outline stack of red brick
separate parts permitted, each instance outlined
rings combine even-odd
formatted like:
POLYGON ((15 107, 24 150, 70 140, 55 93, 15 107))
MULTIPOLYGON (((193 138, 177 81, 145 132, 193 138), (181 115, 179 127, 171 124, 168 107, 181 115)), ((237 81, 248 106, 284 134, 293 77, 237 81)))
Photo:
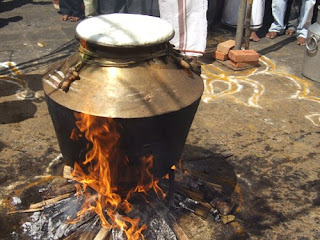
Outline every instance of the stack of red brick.
POLYGON ((236 68, 242 68, 259 65, 258 64, 259 60, 259 55, 256 51, 252 50, 233 50, 233 49, 235 45, 235 41, 233 40, 229 40, 218 44, 217 49, 214 53, 213 56, 215 59, 223 61, 227 61, 228 59, 228 63, 232 66, 236 68))

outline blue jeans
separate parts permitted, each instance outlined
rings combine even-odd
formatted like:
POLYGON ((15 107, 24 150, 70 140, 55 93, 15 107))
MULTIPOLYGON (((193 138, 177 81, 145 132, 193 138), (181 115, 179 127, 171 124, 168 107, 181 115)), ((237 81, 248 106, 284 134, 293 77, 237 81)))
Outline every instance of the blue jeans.
MULTIPOLYGON (((313 14, 313 10, 316 0, 302 0, 302 5, 301 5, 299 21, 298 25, 296 29, 296 36, 299 37, 307 38, 308 28, 311 24, 311 22, 313 14)), ((278 32, 279 34, 283 34, 286 28, 284 21, 287 5, 287 1, 289 0, 273 0, 272 3, 272 13, 274 18, 274 22, 270 25, 269 32, 278 32)))

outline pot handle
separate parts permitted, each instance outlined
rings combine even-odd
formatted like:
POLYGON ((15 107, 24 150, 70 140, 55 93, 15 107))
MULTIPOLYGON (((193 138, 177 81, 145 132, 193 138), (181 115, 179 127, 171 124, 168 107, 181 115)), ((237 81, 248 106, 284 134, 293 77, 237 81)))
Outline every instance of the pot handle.
POLYGON ((308 39, 307 37, 306 46, 306 47, 309 51, 313 51, 317 50, 318 46, 318 42, 320 41, 320 37, 315 35, 311 35, 308 39))

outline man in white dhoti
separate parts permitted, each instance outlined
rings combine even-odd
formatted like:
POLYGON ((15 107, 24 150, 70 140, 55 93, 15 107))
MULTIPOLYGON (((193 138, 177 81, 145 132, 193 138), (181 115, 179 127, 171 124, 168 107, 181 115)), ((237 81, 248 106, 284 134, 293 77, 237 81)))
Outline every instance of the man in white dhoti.
MULTIPOLYGON (((313 10, 316 0, 302 0, 302 5, 301 5, 299 22, 296 30, 297 44, 300 45, 305 45, 307 36, 308 28, 311 24, 313 14, 313 10)), ((269 31, 266 36, 266 38, 273 39, 279 35, 284 33, 286 28, 284 21, 287 5, 288 0, 272 0, 272 12, 274 19, 274 21, 269 29, 269 31)))
MULTIPOLYGON (((265 6, 265 0, 253 0, 251 19, 250 26, 251 31, 250 40, 256 41, 260 40, 256 33, 257 30, 262 27, 264 14, 265 6)), ((225 24, 233 27, 237 27, 238 15, 239 6, 240 2, 239 0, 225 0, 223 12, 221 21, 225 24)))
POLYGON ((191 58, 196 58, 203 55, 205 51, 206 46, 207 30, 207 22, 206 15, 208 4, 208 0, 159 0, 160 18, 161 18, 171 23, 175 31, 175 36, 170 42, 178 50, 184 55, 191 58))

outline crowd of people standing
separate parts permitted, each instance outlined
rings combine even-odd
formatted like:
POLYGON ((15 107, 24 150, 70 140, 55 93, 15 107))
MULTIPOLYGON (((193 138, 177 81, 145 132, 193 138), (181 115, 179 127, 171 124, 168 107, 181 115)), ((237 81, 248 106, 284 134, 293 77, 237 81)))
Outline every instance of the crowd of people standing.
MULTIPOLYGON (((89 17, 101 14, 120 13, 142 14, 147 15, 156 16, 166 20, 171 23, 176 33, 171 42, 181 53, 195 59, 204 53, 206 45, 207 30, 209 26, 218 22, 234 27, 237 27, 238 12, 240 0, 140 0, 59 0, 61 20, 66 21, 78 21, 82 18, 89 17)), ((315 5, 319 5, 319 0, 272 0, 271 9, 273 21, 265 37, 271 39, 273 39, 282 34, 296 35, 298 45, 305 45, 306 41, 308 28, 311 24, 315 5)), ((265 0, 253 0, 251 19, 251 31, 250 40, 255 41, 261 40, 255 32, 264 25, 265 13, 266 7, 270 7, 265 0)))

